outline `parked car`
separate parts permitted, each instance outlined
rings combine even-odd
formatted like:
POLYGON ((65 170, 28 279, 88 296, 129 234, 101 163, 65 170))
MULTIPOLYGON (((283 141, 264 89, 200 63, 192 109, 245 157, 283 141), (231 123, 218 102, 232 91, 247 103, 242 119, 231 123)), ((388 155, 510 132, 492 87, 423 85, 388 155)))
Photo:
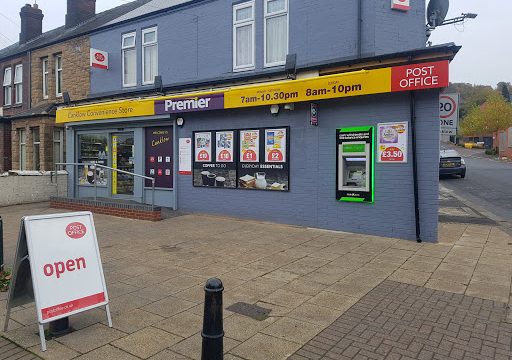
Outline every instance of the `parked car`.
POLYGON ((466 174, 466 165, 465 161, 462 157, 456 150, 448 149, 440 149, 440 154, 439 175, 460 175, 461 178, 465 178, 466 174))

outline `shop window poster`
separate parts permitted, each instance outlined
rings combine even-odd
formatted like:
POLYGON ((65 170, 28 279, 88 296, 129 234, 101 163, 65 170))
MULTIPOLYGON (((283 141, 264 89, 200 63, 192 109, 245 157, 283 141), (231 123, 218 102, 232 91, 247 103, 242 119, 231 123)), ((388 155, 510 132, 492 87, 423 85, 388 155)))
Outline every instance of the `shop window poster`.
POLYGON ((237 170, 235 152, 235 130, 223 130, 208 132, 198 132, 194 133, 195 145, 195 151, 193 169, 193 186, 198 187, 225 188, 237 188, 237 170), (210 139, 216 139, 213 144, 210 139), (216 156, 212 159, 212 153, 216 156))
POLYGON ((390 123, 378 123, 378 163, 407 163, 408 132, 408 122, 392 122, 390 123))
POLYGON ((234 131, 217 131, 216 134, 216 162, 234 162, 234 131))
POLYGON ((265 129, 265 157, 267 162, 284 163, 286 162, 286 129, 265 129))
MULTIPOLYGON (((173 188, 173 140, 172 142, 173 134, 172 127, 148 127, 146 130, 146 176, 155 178, 155 187, 168 189, 173 188)), ((152 182, 146 179, 146 187, 150 187, 152 182)))
MULTIPOLYGON (((288 137, 289 133, 288 128, 266 128, 268 129, 250 130, 240 130, 240 136, 241 152, 250 148, 244 143, 243 136, 247 138, 247 132, 258 132, 258 140, 260 135, 264 136, 264 142, 261 151, 265 153, 265 157, 260 159, 258 156, 258 162, 252 161, 252 158, 245 158, 242 154, 238 167, 238 184, 240 189, 266 190, 277 191, 289 191, 289 150, 287 145, 289 141, 288 137)), ((259 141, 256 150, 259 150, 259 141)), ((254 142, 251 146, 255 146, 254 142)))
POLYGON ((259 147, 260 130, 240 130, 240 162, 250 162, 255 163, 259 162, 259 147))
POLYGON ((211 141, 212 137, 211 136, 211 132, 199 132, 195 134, 195 162, 210 162, 212 158, 212 150, 211 152, 212 145, 211 141))

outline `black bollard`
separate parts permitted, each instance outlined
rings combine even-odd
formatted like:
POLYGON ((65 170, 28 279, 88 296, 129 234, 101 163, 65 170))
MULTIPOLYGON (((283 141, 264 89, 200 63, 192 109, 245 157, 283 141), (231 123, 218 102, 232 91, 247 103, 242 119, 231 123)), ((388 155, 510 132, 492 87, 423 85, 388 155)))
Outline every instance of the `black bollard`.
POLYGON ((3 232, 3 221, 1 215, 0 218, 0 271, 4 271, 4 251, 3 232))
POLYGON ((69 325, 69 317, 66 317, 49 323, 49 334, 53 336, 61 336, 67 334, 71 332, 71 329, 69 325))
POLYGON ((223 360, 223 338, 224 334, 223 327, 223 314, 222 293, 224 289, 222 281, 216 278, 212 278, 207 281, 205 287, 204 317, 203 321, 202 342, 202 353, 201 360, 223 360))

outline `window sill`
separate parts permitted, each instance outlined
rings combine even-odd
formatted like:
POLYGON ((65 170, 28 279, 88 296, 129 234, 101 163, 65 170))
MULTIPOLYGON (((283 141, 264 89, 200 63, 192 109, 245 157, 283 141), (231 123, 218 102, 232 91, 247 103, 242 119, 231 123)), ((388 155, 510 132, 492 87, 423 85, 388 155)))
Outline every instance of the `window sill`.
POLYGON ((286 62, 280 62, 278 63, 274 63, 266 64, 265 63, 264 68, 269 68, 285 66, 286 62))
POLYGON ((250 67, 236 68, 233 68, 233 72, 236 73, 251 71, 255 70, 255 66, 250 67))

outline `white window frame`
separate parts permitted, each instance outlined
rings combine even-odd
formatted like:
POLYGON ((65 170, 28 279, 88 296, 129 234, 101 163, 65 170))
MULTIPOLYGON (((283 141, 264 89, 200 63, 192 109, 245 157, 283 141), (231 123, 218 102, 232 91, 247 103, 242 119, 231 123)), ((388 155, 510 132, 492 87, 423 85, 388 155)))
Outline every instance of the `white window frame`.
POLYGON ((4 106, 8 106, 12 105, 12 68, 11 66, 4 68, 3 83, 3 91, 4 95, 3 104, 4 106), (9 73, 9 77, 7 77, 7 73, 9 73), (6 96, 6 93, 10 94, 8 95, 10 96, 6 96))
POLYGON ((63 129, 59 128, 54 128, 53 137, 53 145, 54 165, 58 162, 63 162, 64 160, 64 151, 63 146, 64 142, 63 141, 64 133, 63 129), (55 159, 55 145, 59 143, 59 159, 55 159), (55 135, 57 132, 59 135, 59 139, 55 139, 55 135))
POLYGON ((48 87, 49 83, 49 59, 50 58, 46 57, 42 59, 42 81, 43 99, 48 99, 49 91, 48 87), (45 67, 45 63, 46 65, 46 70, 45 67))
POLYGON ((150 80, 146 81, 145 78, 144 70, 145 60, 145 48, 151 46, 156 46, 157 61, 156 66, 156 70, 155 72, 158 76, 158 34, 157 27, 154 27, 150 28, 144 29, 143 28, 141 37, 142 51, 142 85, 150 85, 154 84, 154 77, 150 80), (144 40, 144 36, 146 33, 150 33, 151 32, 155 32, 155 40, 150 42, 145 42, 144 40))
POLYGON ((26 159, 27 154, 26 147, 27 133, 25 128, 19 128, 18 130, 19 152, 19 165, 20 169, 18 170, 26 170, 27 162, 27 157, 26 159))
POLYGON ((233 5, 233 63, 233 71, 236 72, 254 70, 255 68, 255 4, 254 0, 250 1, 233 5), (251 24, 252 28, 252 60, 251 64, 247 65, 239 66, 236 65, 236 58, 237 50, 236 45, 237 41, 236 36, 236 31, 238 27, 243 27, 251 24), (246 19, 239 21, 236 20, 236 12, 241 9, 248 8, 252 8, 252 16, 250 19, 246 19))
POLYGON ((14 79, 14 83, 15 103, 16 105, 22 104, 23 100, 23 64, 19 64, 15 66, 14 79), (16 74, 17 76, 18 70, 19 68, 20 70, 20 76, 17 80, 16 74), (18 95, 19 93, 19 97, 18 99, 18 95), (18 90, 19 87, 19 92, 18 90))
POLYGON ((62 69, 62 63, 63 59, 61 54, 58 55, 55 55, 55 81, 56 89, 55 89, 57 98, 58 97, 62 97, 62 88, 63 84, 62 69), (59 94, 59 77, 61 81, 60 85, 60 88, 61 92, 59 94), (59 69, 59 58, 60 60, 61 67, 59 69))
POLYGON ((287 36, 286 49, 286 56, 289 52, 289 0, 285 0, 285 6, 284 10, 281 10, 277 12, 272 13, 268 14, 268 3, 273 0, 264 0, 264 67, 272 67, 285 65, 286 61, 286 58, 282 61, 270 63, 267 62, 267 20, 271 18, 286 15, 286 32, 287 36))
POLYGON ((130 32, 132 33, 123 34, 122 37, 122 79, 123 87, 135 87, 137 84, 137 63, 136 42, 136 32, 130 32), (135 83, 125 83, 125 58, 124 53, 128 50, 134 50, 135 52, 135 83), (124 43, 126 38, 131 38, 129 37, 133 37, 134 41, 132 46, 125 46, 124 43))

